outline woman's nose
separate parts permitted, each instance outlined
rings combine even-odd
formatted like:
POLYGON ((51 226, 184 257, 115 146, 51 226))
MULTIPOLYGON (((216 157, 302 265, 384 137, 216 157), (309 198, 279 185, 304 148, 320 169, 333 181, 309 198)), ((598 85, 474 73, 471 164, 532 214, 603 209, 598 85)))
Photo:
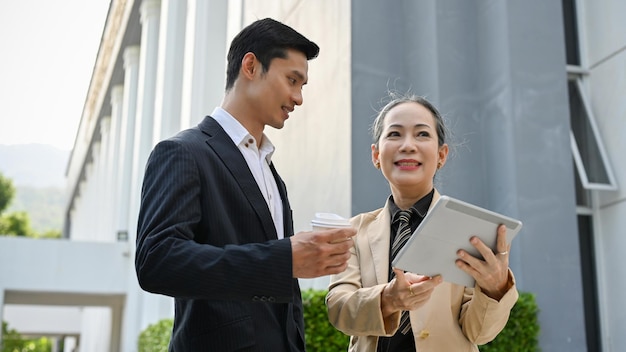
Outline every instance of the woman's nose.
POLYGON ((407 138, 404 138, 400 147, 400 150, 406 152, 412 152, 416 150, 416 144, 414 139, 409 137, 405 137, 407 138))

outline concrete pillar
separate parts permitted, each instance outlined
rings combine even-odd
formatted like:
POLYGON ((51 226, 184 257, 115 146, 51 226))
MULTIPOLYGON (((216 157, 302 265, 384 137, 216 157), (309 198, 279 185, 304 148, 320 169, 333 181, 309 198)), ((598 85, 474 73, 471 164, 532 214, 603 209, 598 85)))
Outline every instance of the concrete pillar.
POLYGON ((118 173, 118 182, 116 206, 117 210, 116 215, 117 223, 115 229, 116 232, 128 232, 130 193, 132 173, 133 153, 135 134, 135 125, 138 87, 139 55, 140 48, 136 45, 125 49, 123 54, 124 62, 124 90, 123 95, 120 143, 120 155, 118 173))
MULTIPOLYGON (((2 324, 4 318, 3 317, 5 303, 4 305, 4 287, 0 286, 0 324, 2 324)), ((1 325, 0 326, 0 342, 4 340, 3 339, 1 325)), ((0 344, 1 346, 1 342, 0 344)))
POLYGON ((121 349, 121 332, 122 326, 123 306, 123 302, 116 302, 111 306, 111 314, 110 327, 111 331, 110 342, 110 352, 123 351, 131 351, 131 349, 121 349))
POLYGON ((158 51, 160 8, 160 0, 143 0, 140 8, 141 22, 142 26, 137 99, 137 111, 135 123, 135 138, 134 143, 130 197, 130 203, 128 230, 129 240, 135 241, 136 236, 136 228, 140 202, 140 195, 146 161, 153 146, 154 107, 156 76, 156 67, 158 51))
POLYGON ((115 210, 118 203, 118 194, 116 191, 119 187, 118 170, 122 167, 121 163, 120 152, 121 136, 123 105, 123 93, 124 89, 123 85, 115 85, 111 91, 111 120, 107 169, 107 180, 108 178, 107 191, 110 198, 107 204, 106 217, 108 220, 106 237, 114 241, 116 240, 116 233, 118 220, 116 211, 115 210))
MULTIPOLYGON (((124 67, 125 71, 122 122, 120 153, 120 166, 118 174, 117 221, 116 231, 125 231, 130 240, 131 235, 128 231, 129 226, 130 196, 132 173, 133 154, 139 73, 139 59, 140 47, 135 46, 124 49, 124 67)), ((137 347, 137 339, 141 330, 137 323, 138 319, 137 300, 138 284, 134 275, 129 275, 129 281, 126 304, 123 313, 123 321, 120 351, 135 351, 137 347)), ((135 249, 134 241, 128 244, 130 248, 135 249)), ((134 268, 130 267, 128 272, 134 272, 134 268)), ((133 265, 134 261, 130 260, 128 265, 133 265)), ((134 256, 133 249, 130 255, 134 256)))
POLYGON ((156 85, 155 96, 153 140, 154 144, 177 133, 180 129, 180 119, 182 90, 183 65, 185 36, 186 0, 163 0, 161 7, 161 20, 160 20, 156 85))
MULTIPOLYGON (((155 95, 160 13, 161 2, 157 0, 143 0, 140 7, 141 25, 141 45, 139 55, 139 67, 137 87, 137 109, 135 119, 135 132, 132 163, 132 171, 130 179, 130 194, 127 225, 128 233, 128 240, 134 244, 136 237, 137 221, 140 203, 140 194, 144 173, 144 168, 148 157, 153 145, 155 95)), ((135 350, 138 336, 143 327, 140 323, 143 312, 141 308, 141 298, 142 294, 135 277, 130 276, 127 297, 128 303, 124 313, 124 320, 126 324, 122 338, 123 350, 135 350)), ((131 253, 130 265, 134 265, 134 249, 131 253)), ((134 271, 134 267, 128 269, 134 271)))
POLYGON ((78 235, 81 240, 99 240, 98 227, 100 215, 97 210, 99 205, 97 192, 98 186, 98 170, 99 156, 101 144, 99 140, 93 143, 90 153, 85 180, 85 193, 84 200, 86 204, 84 209, 86 216, 89 220, 80 229, 78 235))
POLYGON ((196 124, 216 106, 220 104, 224 93, 225 79, 226 56, 228 43, 226 39, 227 29, 227 20, 228 4, 226 0, 188 0, 187 7, 187 24, 185 40, 185 50, 182 97, 181 125, 183 129, 196 124))
POLYGON ((109 157, 110 133, 111 116, 104 116, 100 122, 100 147, 95 161, 97 165, 95 191, 94 208, 91 210, 96 214, 96 227, 94 232, 98 241, 111 242, 112 238, 109 235, 109 228, 111 228, 111 220, 108 214, 109 205, 112 200, 110 188, 109 168, 110 170, 109 157))

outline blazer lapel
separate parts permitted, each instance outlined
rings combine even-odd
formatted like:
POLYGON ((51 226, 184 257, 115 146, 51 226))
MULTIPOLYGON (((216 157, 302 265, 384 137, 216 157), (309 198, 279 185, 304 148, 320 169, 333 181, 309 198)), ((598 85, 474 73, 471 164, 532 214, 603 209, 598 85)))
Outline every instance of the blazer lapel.
POLYGON ((268 239, 277 239, 276 230, 273 223, 272 218, 264 198, 244 158, 238 148, 218 123, 212 117, 207 116, 198 126, 202 132, 208 135, 206 142, 210 148, 212 148, 221 160, 224 166, 228 169, 239 186, 242 193, 247 199, 256 212, 268 239))
MULTIPOLYGON (((373 259, 373 263, 375 268, 376 279, 378 284, 388 283, 389 279, 389 269, 388 264, 390 261, 389 259, 391 219, 388 201, 385 205, 372 222, 368 230, 369 233, 371 254, 373 259)), ((429 210, 433 207, 436 202, 440 197, 440 193, 435 189, 434 195, 430 205, 429 210)))
POLYGON ((283 208, 283 218, 284 238, 289 237, 293 235, 293 222, 292 213, 288 199, 286 187, 283 181, 278 174, 272 161, 270 164, 270 168, 274 177, 276 183, 281 197, 283 208))
POLYGON ((387 283, 389 280, 389 265, 390 231, 390 225, 391 221, 390 217, 388 204, 386 203, 384 208, 380 211, 372 222, 369 228, 370 248, 373 260, 374 270, 376 277, 377 284, 387 283))

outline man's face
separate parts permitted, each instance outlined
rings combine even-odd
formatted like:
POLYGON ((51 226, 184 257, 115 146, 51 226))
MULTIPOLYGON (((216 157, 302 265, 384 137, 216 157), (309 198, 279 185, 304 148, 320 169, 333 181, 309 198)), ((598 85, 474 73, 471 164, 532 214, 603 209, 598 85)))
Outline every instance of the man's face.
POLYGON ((266 73, 262 71, 261 65, 258 61, 258 71, 257 76, 249 92, 252 98, 257 121, 264 125, 268 125, 278 129, 282 128, 289 115, 294 109, 296 105, 301 105, 303 101, 302 90, 308 79, 308 62, 305 55, 301 52, 293 49, 287 49, 287 58, 273 58, 266 73))

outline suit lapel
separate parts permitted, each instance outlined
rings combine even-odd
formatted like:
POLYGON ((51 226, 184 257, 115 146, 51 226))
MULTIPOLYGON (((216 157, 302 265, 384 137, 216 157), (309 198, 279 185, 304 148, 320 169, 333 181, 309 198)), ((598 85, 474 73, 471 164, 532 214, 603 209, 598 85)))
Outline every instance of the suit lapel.
POLYGON ((275 169, 273 162, 270 164, 270 168, 274 177, 276 183, 281 197, 283 209, 283 218, 284 238, 289 237, 293 235, 293 226, 292 213, 288 199, 286 187, 283 181, 280 177, 275 169))
MULTIPOLYGON (((388 202, 386 202, 384 208, 380 211, 372 222, 368 231, 371 233, 370 237, 370 247, 374 265, 377 283, 381 284, 389 282, 389 269, 388 264, 390 261, 389 256, 391 219, 388 202)), ((439 192, 435 189, 432 201, 429 207, 429 211, 440 197, 439 192)))
POLYGON ((368 231, 370 234, 370 246, 377 283, 381 284, 389 282, 389 259, 390 237, 390 218, 388 204, 380 211, 372 222, 368 231))
POLYGON ((268 239, 277 239, 276 230, 266 202, 244 158, 238 148, 218 123, 212 117, 208 116, 199 124, 199 128, 209 137, 205 142, 211 147, 221 160, 224 166, 228 169, 239 186, 242 193, 247 199, 257 214, 267 238, 268 239))

